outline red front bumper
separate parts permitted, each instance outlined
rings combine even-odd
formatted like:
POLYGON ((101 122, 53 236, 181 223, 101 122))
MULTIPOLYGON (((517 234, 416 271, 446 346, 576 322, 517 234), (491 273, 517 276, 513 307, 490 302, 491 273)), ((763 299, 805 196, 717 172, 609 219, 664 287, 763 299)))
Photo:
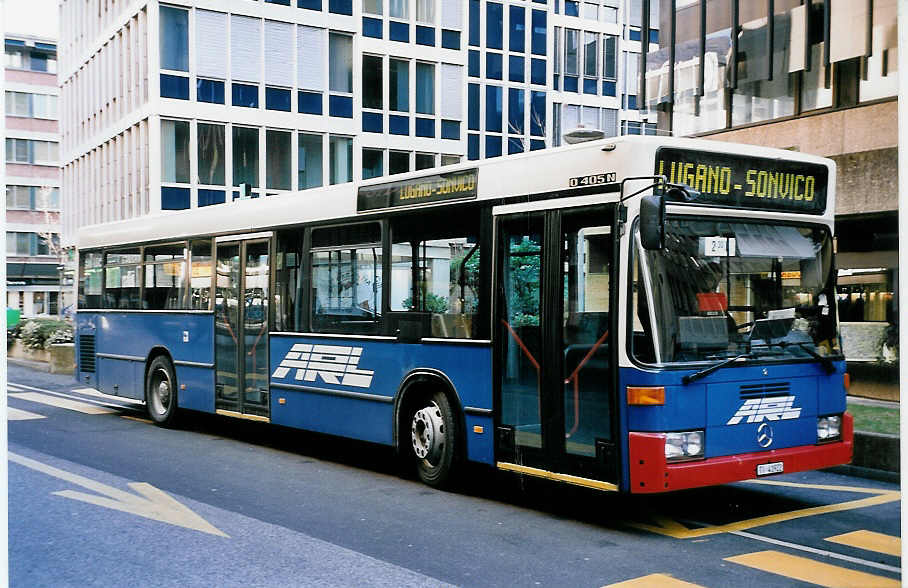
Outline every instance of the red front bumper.
POLYGON ((853 417, 845 412, 842 423, 842 441, 825 444, 804 446, 719 457, 696 461, 673 464, 666 464, 664 452, 665 434, 629 432, 630 493, 656 493, 722 484, 756 478, 757 464, 783 461, 785 473, 819 469, 851 462, 853 443, 853 417))

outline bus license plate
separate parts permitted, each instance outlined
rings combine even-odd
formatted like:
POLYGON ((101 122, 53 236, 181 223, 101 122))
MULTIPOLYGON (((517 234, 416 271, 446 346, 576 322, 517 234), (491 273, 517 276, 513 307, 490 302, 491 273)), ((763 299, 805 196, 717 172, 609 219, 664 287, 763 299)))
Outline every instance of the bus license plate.
POLYGON ((757 466, 757 476, 762 476, 766 475, 783 473, 784 467, 783 462, 771 462, 773 463, 759 464, 757 466))

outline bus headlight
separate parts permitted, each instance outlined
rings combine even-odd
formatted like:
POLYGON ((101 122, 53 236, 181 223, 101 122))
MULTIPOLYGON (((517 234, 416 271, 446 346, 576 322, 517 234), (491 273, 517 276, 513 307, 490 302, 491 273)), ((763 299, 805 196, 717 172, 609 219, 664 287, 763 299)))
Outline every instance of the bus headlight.
POLYGON ((818 442, 830 441, 840 438, 841 434, 841 415, 835 415, 831 416, 818 417, 817 421, 817 438, 818 442))
POLYGON ((665 456, 667 461, 679 461, 702 458, 704 454, 704 431, 690 431, 688 432, 678 432, 666 433, 665 446, 665 456))

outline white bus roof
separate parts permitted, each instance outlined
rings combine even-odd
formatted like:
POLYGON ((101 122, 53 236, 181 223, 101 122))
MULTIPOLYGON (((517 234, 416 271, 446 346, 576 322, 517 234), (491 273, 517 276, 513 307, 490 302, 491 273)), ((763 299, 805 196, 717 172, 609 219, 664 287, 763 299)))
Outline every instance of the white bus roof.
MULTIPOLYGON (((656 150, 662 147, 719 154, 824 165, 828 170, 825 210, 804 217, 820 222, 831 223, 835 207, 835 163, 828 159, 792 151, 716 141, 650 136, 626 136, 497 158, 294 192, 285 192, 272 196, 180 211, 162 211, 134 219, 88 226, 79 229, 78 244, 80 249, 238 233, 250 233, 305 223, 373 216, 375 211, 357 212, 357 194, 360 189, 416 180, 439 174, 475 170, 475 194, 470 197, 476 201, 505 199, 537 194, 568 197, 574 192, 587 194, 596 189, 589 186, 584 193, 569 185, 572 179, 603 175, 597 183, 604 183, 602 202, 616 201, 619 196, 615 184, 629 177, 653 175, 656 150)), ((647 185, 643 181, 630 185, 631 190, 647 185)), ((781 213, 764 213, 767 217, 778 218, 781 213)), ((427 208, 428 204, 400 208, 427 208)), ((786 211, 783 217, 791 217, 792 211, 786 211)), ((752 211, 738 210, 735 214, 748 213, 752 211)))

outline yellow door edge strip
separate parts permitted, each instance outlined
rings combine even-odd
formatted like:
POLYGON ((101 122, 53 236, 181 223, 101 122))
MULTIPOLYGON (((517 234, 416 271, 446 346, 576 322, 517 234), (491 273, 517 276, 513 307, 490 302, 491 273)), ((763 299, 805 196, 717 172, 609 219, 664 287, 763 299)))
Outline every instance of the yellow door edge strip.
POLYGON ((759 517, 722 525, 690 529, 675 521, 668 519, 656 520, 657 524, 633 523, 627 523, 632 527, 680 539, 698 538, 711 535, 735 531, 739 531, 800 518, 878 505, 900 500, 900 493, 896 491, 884 491, 876 496, 834 504, 808 508, 798 510, 759 517))
POLYGON ((498 469, 532 476, 541 478, 604 491, 618 491, 617 485, 602 481, 564 474, 527 466, 505 462, 497 462, 498 469))
POLYGON ((262 416, 249 414, 245 414, 233 411, 230 411, 222 409, 217 409, 216 414, 223 416, 248 420, 259 422, 270 423, 270 418, 262 416))

